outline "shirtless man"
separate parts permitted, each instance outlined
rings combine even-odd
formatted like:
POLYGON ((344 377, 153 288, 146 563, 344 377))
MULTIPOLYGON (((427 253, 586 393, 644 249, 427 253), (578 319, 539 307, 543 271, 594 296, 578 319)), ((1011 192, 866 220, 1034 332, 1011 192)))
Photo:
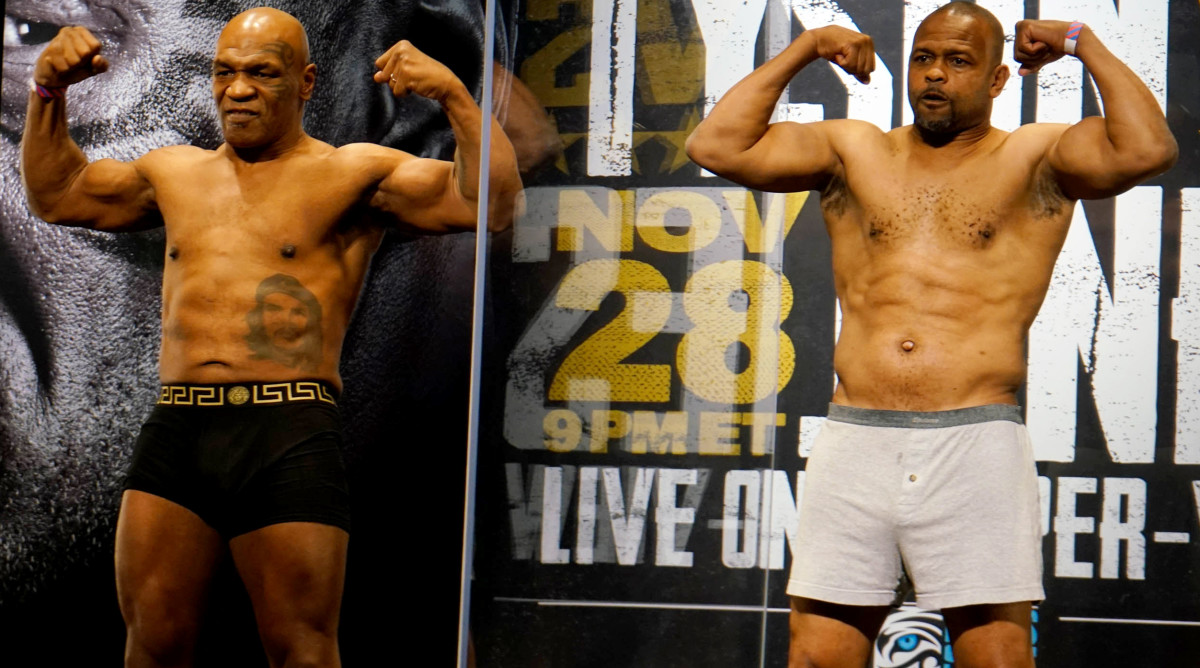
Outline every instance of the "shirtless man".
MULTIPOLYGON (((213 67, 213 91, 225 143, 213 151, 183 145, 157 149, 130 163, 88 160, 70 138, 66 124, 66 87, 108 69, 98 41, 84 28, 65 28, 46 48, 35 67, 22 146, 23 173, 31 209, 48 222, 114 232, 165 226, 166 242, 160 360, 162 395, 137 441, 118 520, 115 560, 120 607, 127 626, 127 666, 190 665, 207 582, 227 548, 248 591, 271 666, 338 666, 337 626, 350 524, 335 397, 342 387, 337 367, 342 343, 369 262, 388 224, 425 234, 475 228, 482 114, 459 79, 404 40, 377 59, 374 79, 398 96, 413 93, 440 101, 459 145, 453 162, 424 159, 369 143, 334 147, 305 135, 300 120, 317 78, 302 25, 287 13, 259 7, 232 18, 219 37, 213 67)), ((519 183, 512 147, 493 120, 490 166, 489 228, 507 227, 519 183)))
POLYGON ((807 30, 783 52, 734 87, 689 138, 688 153, 699 165, 743 185, 769 191, 818 190, 832 249, 834 282, 844 318, 833 361, 839 379, 828 420, 809 458, 796 557, 787 590, 792 597, 790 666, 866 666, 903 563, 923 607, 942 609, 952 639, 956 666, 1031 666, 1030 605, 1043 597, 1036 469, 1015 396, 1026 375, 1026 335, 1044 297, 1077 199, 1111 197, 1172 166, 1178 150, 1153 95, 1085 26, 1059 21, 1022 21, 1016 26, 1015 54, 1024 75, 1071 53, 1086 64, 1104 101, 1105 117, 1089 117, 1074 125, 1031 124, 1010 133, 989 127, 991 105, 1010 75, 1002 61, 1003 29, 990 13, 973 3, 955 2, 937 9, 918 27, 909 61, 908 90, 916 124, 885 132, 866 122, 768 123, 783 89, 798 71, 818 58, 828 59, 866 83, 875 65, 871 37, 835 26, 807 30))

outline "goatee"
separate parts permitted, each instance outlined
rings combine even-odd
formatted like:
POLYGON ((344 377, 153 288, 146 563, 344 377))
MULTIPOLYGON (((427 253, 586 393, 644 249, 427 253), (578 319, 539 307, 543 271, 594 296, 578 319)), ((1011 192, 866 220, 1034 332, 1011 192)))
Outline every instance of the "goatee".
POLYGON ((916 115, 914 121, 917 126, 923 131, 928 134, 935 135, 940 135, 947 134, 953 131, 955 126, 954 119, 948 117, 937 119, 931 119, 916 115))

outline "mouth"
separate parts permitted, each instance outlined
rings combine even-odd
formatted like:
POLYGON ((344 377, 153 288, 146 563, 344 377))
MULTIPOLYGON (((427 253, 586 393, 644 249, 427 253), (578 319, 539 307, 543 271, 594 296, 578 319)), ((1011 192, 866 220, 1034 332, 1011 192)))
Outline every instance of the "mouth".
POLYGON ((304 330, 291 327, 286 327, 278 330, 273 334, 272 338, 275 344, 279 346, 288 347, 296 345, 304 335, 304 330))
POLYGON ((237 124, 242 124, 247 123, 259 116, 257 112, 247 109, 229 109, 223 111, 225 118, 231 122, 237 124))
POLYGON ((920 100, 930 104, 934 104, 948 102, 949 98, 941 92, 932 90, 924 92, 920 97, 920 100))

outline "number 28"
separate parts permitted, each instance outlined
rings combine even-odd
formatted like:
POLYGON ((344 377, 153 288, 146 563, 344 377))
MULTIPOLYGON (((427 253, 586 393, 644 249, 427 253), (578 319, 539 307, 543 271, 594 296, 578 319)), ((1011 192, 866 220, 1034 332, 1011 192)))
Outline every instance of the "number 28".
MULTIPOLYGON (((795 348, 790 338, 779 328, 792 309, 793 295, 789 279, 759 261, 733 260, 706 265, 688 280, 683 295, 683 306, 692 326, 683 336, 676 351, 676 365, 685 389, 706 400, 726 404, 750 404, 783 389, 790 380, 795 366, 795 348)), ((608 293, 619 292, 626 298, 623 311, 568 354, 552 379, 547 398, 558 401, 663 402, 670 400, 671 370, 668 364, 623 363, 627 358, 660 333, 670 317, 672 301, 669 284, 660 271, 647 263, 626 259, 591 260, 572 269, 563 279, 554 300, 557 307, 596 311, 608 293)))

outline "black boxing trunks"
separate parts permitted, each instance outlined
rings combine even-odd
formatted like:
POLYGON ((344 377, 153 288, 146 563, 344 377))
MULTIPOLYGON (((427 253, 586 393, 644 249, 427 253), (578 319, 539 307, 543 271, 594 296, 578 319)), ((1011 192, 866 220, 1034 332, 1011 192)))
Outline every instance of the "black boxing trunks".
POLYGON ((145 423, 136 444, 124 487, 156 495, 190 509, 227 539, 273 524, 296 521, 315 522, 350 529, 350 510, 348 488, 341 453, 340 419, 331 385, 307 380, 276 383, 244 383, 220 385, 164 385, 160 399, 145 423))

